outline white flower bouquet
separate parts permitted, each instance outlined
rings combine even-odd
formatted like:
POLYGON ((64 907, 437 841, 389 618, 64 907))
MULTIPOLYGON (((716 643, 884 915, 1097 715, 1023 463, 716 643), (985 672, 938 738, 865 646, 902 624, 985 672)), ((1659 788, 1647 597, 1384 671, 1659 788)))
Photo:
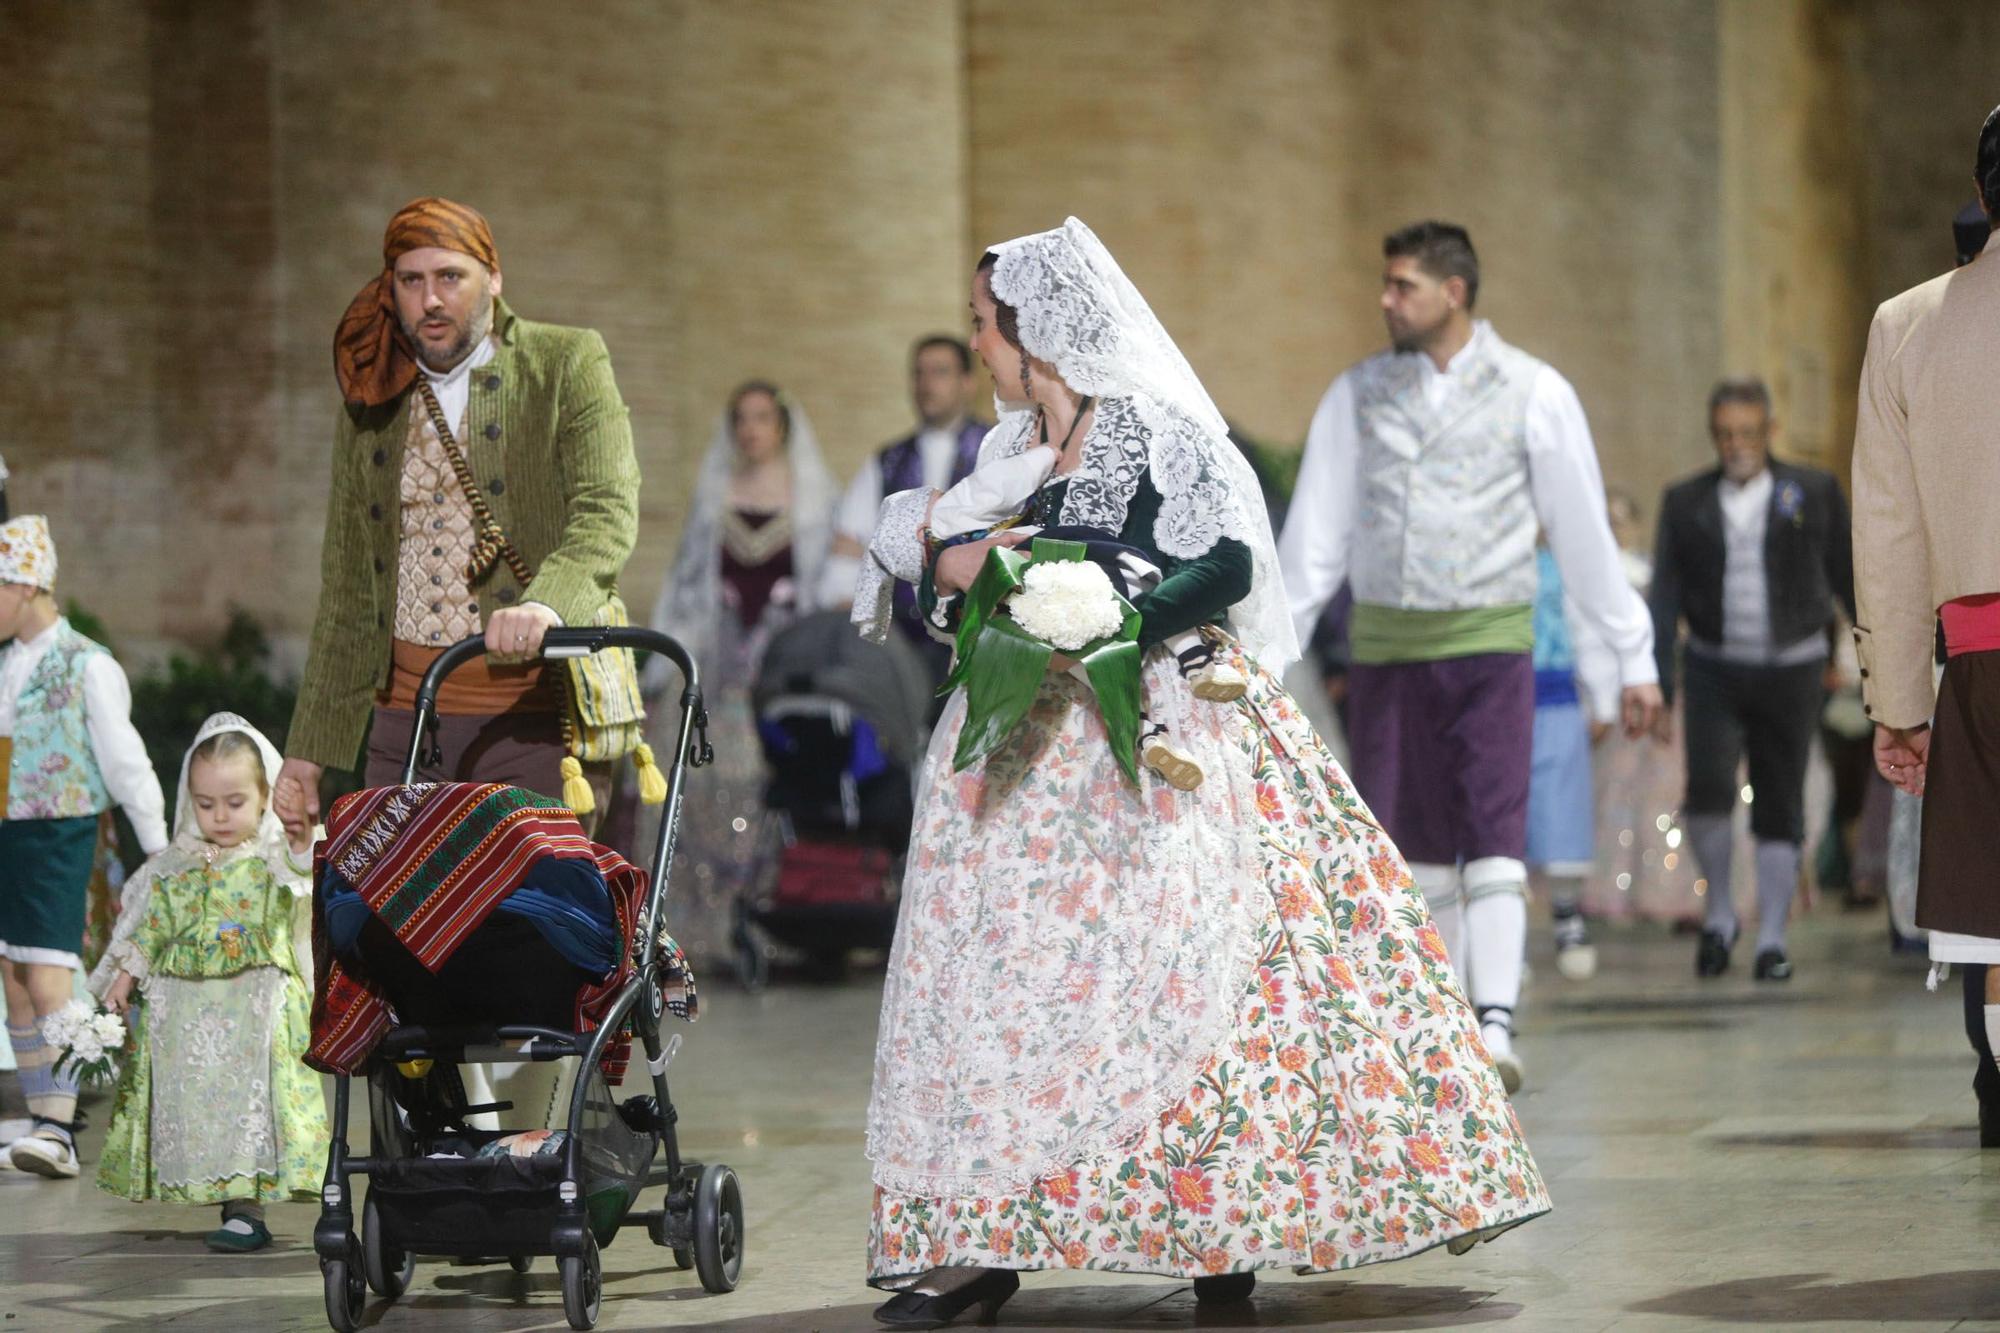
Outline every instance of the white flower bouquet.
POLYGON ((62 1051, 56 1062, 56 1070, 72 1069, 81 1082, 88 1084, 108 1082, 115 1076, 115 1057, 127 1040, 127 1030, 121 1017, 83 999, 73 999, 61 1009, 42 1020, 41 1031, 46 1042, 62 1051))
POLYGON ((1084 544, 1038 537, 1024 548, 995 547, 968 592, 956 640, 956 663, 944 689, 965 687, 968 707, 954 755, 954 767, 961 772, 989 754, 1027 714, 1055 653, 1074 658, 1091 686, 1120 766, 1136 784, 1136 748, 1140 710, 1139 614, 1118 591, 1105 570, 1087 558, 1084 544))

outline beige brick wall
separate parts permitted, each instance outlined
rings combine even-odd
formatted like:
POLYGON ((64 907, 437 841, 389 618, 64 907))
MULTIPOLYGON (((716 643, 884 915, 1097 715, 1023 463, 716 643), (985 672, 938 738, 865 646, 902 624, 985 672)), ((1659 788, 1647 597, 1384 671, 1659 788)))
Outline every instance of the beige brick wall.
POLYGON ((692 469, 730 385, 757 374, 793 388, 843 473, 906 424, 904 354, 917 333, 958 327, 975 247, 1079 213, 1099 229, 1159 310, 1226 411, 1265 438, 1296 441, 1329 378, 1382 340, 1375 302, 1381 232, 1428 213, 1467 222, 1486 263, 1483 314, 1571 376, 1589 409, 1609 475, 1650 503, 1661 482, 1702 462, 1700 399, 1716 373, 1751 368, 1773 377, 1797 439, 1835 465, 1843 458, 1855 354, 1871 303, 1945 265, 1945 221, 1965 195, 1973 129, 1991 97, 1996 37, 1954 0, 1509 0, 1351 0, 1139 0, 592 1, 355 0, 341 6, 20 0, 0 8, 0 396, 15 507, 49 511, 65 550, 66 586, 141 654, 213 634, 231 602, 248 606, 294 646, 315 597, 326 444, 336 406, 328 344, 336 317, 373 268, 387 214, 421 192, 475 202, 495 223, 512 303, 526 315, 601 328, 633 411, 642 464, 644 533, 626 588, 643 609, 671 552, 692 469))

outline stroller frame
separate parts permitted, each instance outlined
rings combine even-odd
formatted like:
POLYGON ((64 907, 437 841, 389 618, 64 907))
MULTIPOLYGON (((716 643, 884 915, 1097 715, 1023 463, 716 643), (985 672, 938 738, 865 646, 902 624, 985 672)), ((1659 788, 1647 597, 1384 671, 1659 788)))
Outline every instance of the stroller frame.
MULTIPOLYGON (((367 1287, 392 1300, 408 1287, 416 1256, 388 1234, 371 1197, 364 1208, 361 1238, 356 1237, 353 1176, 372 1177, 402 1159, 386 1150, 406 1136, 385 1086, 393 1064, 422 1060, 451 1067, 490 1060, 580 1061, 570 1094, 553 1226, 544 1245, 513 1246, 506 1258, 518 1273, 528 1271, 532 1254, 551 1254, 558 1259, 566 1318, 576 1330, 594 1327, 602 1299, 598 1244, 586 1213, 582 1134, 593 1070, 628 1018, 645 1054, 652 1094, 620 1102, 617 1113, 629 1129, 654 1140, 638 1190, 664 1184, 668 1196, 657 1210, 627 1210, 614 1230, 642 1223, 654 1244, 671 1249, 679 1269, 696 1268, 704 1289, 721 1294, 735 1287, 742 1262, 743 1223, 740 1187, 728 1166, 687 1161, 680 1153, 665 1070, 680 1042, 663 1043, 658 932, 675 846, 687 770, 712 762, 697 666, 684 646, 667 634, 637 627, 551 628, 544 638, 544 659, 579 657, 609 648, 626 648, 667 657, 682 674, 681 714, 646 898, 639 913, 636 971, 592 1033, 525 1025, 455 1028, 393 1027, 382 1037, 369 1078, 371 1156, 354 1155, 347 1142, 351 1105, 351 1075, 336 1075, 331 1142, 313 1244, 322 1269, 328 1323, 341 1333, 359 1325, 367 1287)), ((436 735, 436 694, 448 673, 485 651, 483 635, 452 644, 428 670, 416 692, 414 725, 402 783, 412 784, 420 761, 442 762, 436 735), (431 729, 430 754, 423 753, 427 726, 431 729)), ((453 1249, 429 1247, 423 1252, 469 1258, 493 1254, 475 1235, 453 1249)), ((506 1108, 448 1107, 459 1116, 506 1108)))

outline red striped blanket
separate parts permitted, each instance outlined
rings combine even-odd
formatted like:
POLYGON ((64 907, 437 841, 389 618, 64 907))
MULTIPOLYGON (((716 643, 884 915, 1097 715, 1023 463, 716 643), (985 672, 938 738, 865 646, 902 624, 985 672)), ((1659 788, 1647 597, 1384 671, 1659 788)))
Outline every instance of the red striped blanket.
MULTIPOLYGON (((610 890, 623 948, 619 965, 607 978, 578 992, 577 1031, 591 1031, 633 973, 632 944, 647 875, 611 849, 590 842, 572 812, 522 789, 498 784, 448 783, 366 789, 337 800, 327 818, 327 835, 314 850, 315 886, 330 868, 346 880, 413 956, 434 973, 543 857, 586 859, 596 863, 610 890)), ((317 978, 307 1065, 327 1073, 351 1073, 362 1067, 394 1020, 391 1002, 366 978, 349 971, 332 955, 315 912, 314 945, 317 978)), ((621 1037, 605 1050, 605 1073, 617 1082, 629 1057, 629 1039, 621 1037)))

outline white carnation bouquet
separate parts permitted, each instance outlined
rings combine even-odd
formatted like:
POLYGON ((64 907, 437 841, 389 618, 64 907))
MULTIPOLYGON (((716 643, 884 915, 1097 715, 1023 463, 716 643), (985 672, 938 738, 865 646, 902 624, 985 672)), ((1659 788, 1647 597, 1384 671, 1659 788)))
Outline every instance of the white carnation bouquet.
POLYGON ((127 1028, 119 1016, 83 999, 73 999, 61 1009, 42 1020, 41 1031, 46 1042, 62 1051, 56 1062, 56 1070, 72 1069, 83 1084, 107 1082, 115 1075, 115 1055, 123 1048, 127 1038, 127 1028))
POLYGON ((1025 567, 1023 586, 1005 605, 1009 614, 1028 633, 1067 653, 1077 652, 1093 641, 1118 634, 1127 609, 1105 571, 1097 564, 1087 561, 1041 561, 1025 567))
POLYGON ((944 690, 966 689, 966 711, 954 755, 954 768, 961 772, 989 754, 1025 717, 1056 654, 1071 658, 1094 694, 1120 768, 1137 784, 1136 749, 1141 709, 1140 651, 1137 642, 1141 618, 1101 566, 1089 560, 1085 543, 1037 537, 1025 547, 994 547, 967 593, 956 638, 955 664, 944 690))

